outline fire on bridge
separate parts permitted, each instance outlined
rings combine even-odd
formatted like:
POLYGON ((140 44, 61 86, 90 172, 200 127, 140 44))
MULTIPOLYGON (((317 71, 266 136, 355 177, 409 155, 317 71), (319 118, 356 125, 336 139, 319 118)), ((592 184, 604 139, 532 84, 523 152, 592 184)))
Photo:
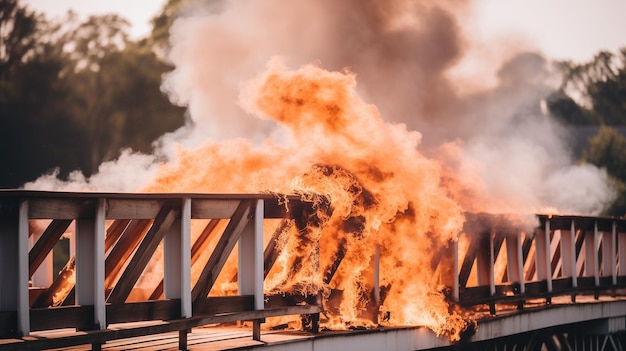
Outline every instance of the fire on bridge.
MULTIPOLYGON (((533 220, 505 215, 467 214, 463 230, 446 246, 431 249, 428 267, 417 267, 428 272, 431 280, 426 282, 435 308, 445 303, 444 327, 436 328, 437 324, 422 324, 394 317, 414 308, 423 308, 423 301, 399 308, 391 302, 394 281, 388 279, 384 256, 392 254, 379 243, 365 250, 344 238, 338 242, 326 239, 330 234, 325 226, 333 209, 325 198, 310 195, 250 194, 188 194, 72 193, 8 190, 0 192, 0 280, 3 288, 0 297, 0 349, 22 348, 43 349, 89 344, 99 347, 108 340, 178 331, 180 349, 186 349, 188 330, 200 326, 241 321, 251 322, 253 340, 262 340, 261 325, 288 329, 301 328, 313 333, 342 329, 367 330, 414 326, 430 326, 438 346, 476 340, 475 330, 495 317, 512 313, 516 316, 537 305, 548 306, 567 296, 570 304, 592 296, 598 299, 605 295, 619 298, 626 285, 626 223, 625 219, 558 215, 534 215, 533 220), (52 273, 51 252, 62 237, 71 237, 72 255, 58 275, 52 273), (357 274, 349 275, 354 252, 366 255, 368 267, 357 274), (58 337, 37 337, 40 332, 67 328, 84 331, 58 337), (156 322, 146 326, 134 322, 156 322)), ((345 230, 357 240, 368 241, 353 230, 345 230)), ((359 224, 348 217, 346 227, 359 224)), ((424 310, 435 318, 440 311, 424 310)), ((621 341, 609 339, 615 345, 621 341)))

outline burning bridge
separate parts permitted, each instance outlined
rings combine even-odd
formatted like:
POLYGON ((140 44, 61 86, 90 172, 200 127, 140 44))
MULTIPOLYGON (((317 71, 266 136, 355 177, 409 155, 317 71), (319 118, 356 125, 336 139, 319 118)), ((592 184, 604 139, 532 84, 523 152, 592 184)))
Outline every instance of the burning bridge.
POLYGON ((506 350, 597 350, 626 349, 626 219, 537 215, 531 228, 506 216, 467 213, 465 226, 457 241, 435 253, 432 265, 449 306, 468 321, 458 341, 424 327, 388 323, 395 312, 383 310, 386 288, 379 282, 381 251, 376 249, 371 259, 371 274, 361 276, 370 292, 358 318, 372 322, 369 326, 338 329, 319 327, 342 311, 332 302, 341 298, 341 290, 311 292, 285 285, 287 280, 270 279, 276 270, 296 271, 306 263, 317 269, 326 285, 332 282, 346 254, 346 247, 339 246, 328 267, 308 257, 326 243, 313 240, 305 244, 315 248, 307 253, 295 252, 286 260, 280 260, 287 230, 305 236, 307 222, 322 223, 316 215, 315 203, 297 196, 269 194, 243 195, 70 193, 0 190, 0 349, 127 349, 226 349, 230 348, 297 349, 409 349, 458 348, 506 350), (69 256, 55 273, 52 257, 65 238, 69 238, 69 256), (302 331, 283 327, 293 320, 300 323, 302 331))

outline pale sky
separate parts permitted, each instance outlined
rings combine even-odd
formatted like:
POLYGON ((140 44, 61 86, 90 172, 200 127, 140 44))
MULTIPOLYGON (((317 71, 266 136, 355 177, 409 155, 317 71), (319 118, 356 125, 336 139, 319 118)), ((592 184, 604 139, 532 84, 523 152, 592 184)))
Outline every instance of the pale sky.
MULTIPOLYGON (((616 51, 619 47, 626 47, 626 0, 474 0, 473 19, 467 26, 470 33, 477 35, 481 42, 491 45, 518 45, 517 41, 521 40, 526 45, 542 51, 549 59, 569 59, 580 62, 588 60, 601 49, 616 51), (514 44, 510 42, 511 37, 517 38, 514 44)), ((48 17, 61 16, 70 8, 83 17, 93 14, 116 12, 132 22, 131 36, 135 39, 147 35, 150 30, 149 20, 159 12, 165 0, 22 0, 34 9, 45 12, 48 17)))

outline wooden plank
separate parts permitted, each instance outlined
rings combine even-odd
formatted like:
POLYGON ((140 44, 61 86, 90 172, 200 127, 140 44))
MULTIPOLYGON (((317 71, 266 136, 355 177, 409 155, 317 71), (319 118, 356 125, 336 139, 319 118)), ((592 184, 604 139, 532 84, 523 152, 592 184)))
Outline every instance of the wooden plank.
POLYGON ((347 240, 343 237, 341 241, 338 245, 336 253, 335 253, 333 262, 324 270, 324 275, 323 282, 326 284, 330 284, 330 283, 341 263, 347 252, 347 240))
POLYGON ((254 295, 238 295, 236 296, 213 296, 202 300, 198 300, 193 303, 193 311, 194 316, 219 314, 222 313, 231 313, 236 312, 251 311, 255 309, 254 302, 254 295))
POLYGON ((135 220, 144 219, 152 219, 156 217, 163 205, 164 201, 163 199, 129 199, 131 198, 121 199, 110 198, 106 200, 108 205, 107 212, 107 219, 131 219, 135 220))
POLYGON ((105 260, 105 288, 111 289, 120 271, 124 266, 143 238, 150 227, 152 220, 146 219, 141 219, 137 220, 132 220, 125 229, 120 238, 116 242, 115 246, 111 249, 105 260))
POLYGON ((48 289, 41 293, 32 306, 34 308, 41 308, 51 306, 58 306, 62 304, 74 286, 75 262, 75 257, 71 257, 59 274, 48 289))
POLYGON ((173 331, 186 330, 200 326, 212 324, 240 321, 257 320, 271 317, 292 315, 311 314, 319 313, 322 309, 318 306, 294 306, 290 307, 233 313, 227 313, 219 315, 202 316, 184 319, 175 320, 134 327, 110 328, 111 329, 89 331, 56 337, 30 339, 26 341, 22 340, 16 340, 12 342, 3 343, 0 348, 18 349, 40 349, 63 348, 80 345, 92 344, 103 344, 107 341, 149 335, 161 334, 173 331))
POLYGON ((109 304, 106 306, 107 314, 107 321, 109 324, 156 320, 169 320, 181 318, 180 313, 180 299, 173 299, 171 300, 164 300, 152 301, 136 302, 120 304, 109 304))
MULTIPOLYGON (((217 231, 215 230, 221 219, 211 219, 207 224, 194 243, 191 249, 191 267, 195 264, 200 257, 203 252, 208 248, 211 239, 217 231)), ((163 278, 151 294, 149 298, 151 300, 155 300, 161 298, 163 295, 163 278)))
MULTIPOLYGON (((29 233, 29 200, 21 200, 19 207, 19 215, 17 237, 17 259, 13 267, 17 272, 17 283, 15 287, 9 286, 9 289, 14 287, 17 294, 17 332, 20 337, 26 335, 30 334, 29 295, 28 291, 29 281, 28 253, 29 247, 28 243, 29 233)), ((4 280, 2 289, 7 289, 4 280)))
POLYGON ((206 298, 232 250, 233 249, 249 219, 249 215, 251 210, 251 200, 242 200, 219 240, 207 263, 203 269, 192 291, 192 301, 206 298))
POLYGON ((109 226, 106 231, 105 242, 105 249, 107 253, 111 247, 115 244, 129 224, 131 220, 129 219, 121 219, 119 220, 114 220, 109 226))
POLYGON ((31 323, 31 327, 33 331, 47 330, 69 328, 77 328, 80 330, 86 330, 93 329, 94 311, 93 305, 76 305, 72 306, 65 306, 45 308, 36 308, 30 310, 31 323))
POLYGON ((279 239, 286 231, 290 230, 294 223, 294 221, 289 219, 282 219, 279 225, 273 233, 264 251, 264 277, 267 277, 276 260, 282 251, 278 249, 277 244, 279 239))
POLYGON ((240 200, 236 199, 232 199, 228 200, 224 199, 195 199, 192 201, 191 212, 191 219, 224 219, 231 218, 240 204, 240 200))
POLYGON ((132 258, 130 262, 111 292, 108 298, 108 302, 113 303, 124 303, 155 251, 162 239, 165 233, 174 221, 177 215, 178 209, 170 203, 165 203, 159 212, 150 229, 145 236, 132 258))
POLYGON ((32 276, 65 232, 73 220, 53 220, 44 231, 35 244, 31 249, 29 253, 29 277, 33 277, 32 276))
MULTIPOLYGON (((264 263, 264 270, 263 274, 264 278, 268 275, 274 264, 281 252, 277 245, 278 241, 283 233, 289 230, 293 226, 294 222, 292 219, 282 219, 277 227, 274 231, 266 246, 264 250, 264 255, 263 259, 264 263)), ((236 272, 231 279, 232 282, 238 282, 238 272, 236 272)))
POLYGON ((67 198, 34 198, 30 200, 29 217, 32 219, 63 219, 67 220, 78 219, 93 219, 94 217, 97 198, 67 198))
POLYGON ((0 311, 0 337, 6 338, 9 337, 17 337, 17 311, 13 310, 11 311, 0 311))
POLYGON ((465 233, 469 238, 469 244, 463 260, 459 274, 459 286, 460 290, 466 287, 468 281, 470 276, 472 267, 476 258, 478 248, 479 244, 480 244, 478 240, 472 240, 473 233, 465 233))

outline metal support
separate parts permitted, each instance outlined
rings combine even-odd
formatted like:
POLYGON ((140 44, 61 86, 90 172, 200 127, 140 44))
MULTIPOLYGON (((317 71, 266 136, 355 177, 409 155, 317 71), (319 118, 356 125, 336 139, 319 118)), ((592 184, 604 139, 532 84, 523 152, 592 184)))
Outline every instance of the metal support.
POLYGON ((94 314, 93 329, 106 329, 105 290, 104 286, 105 274, 104 246, 105 222, 105 199, 97 199, 96 211, 94 219, 80 219, 76 220, 76 303, 79 305, 93 305, 94 309, 94 314))

